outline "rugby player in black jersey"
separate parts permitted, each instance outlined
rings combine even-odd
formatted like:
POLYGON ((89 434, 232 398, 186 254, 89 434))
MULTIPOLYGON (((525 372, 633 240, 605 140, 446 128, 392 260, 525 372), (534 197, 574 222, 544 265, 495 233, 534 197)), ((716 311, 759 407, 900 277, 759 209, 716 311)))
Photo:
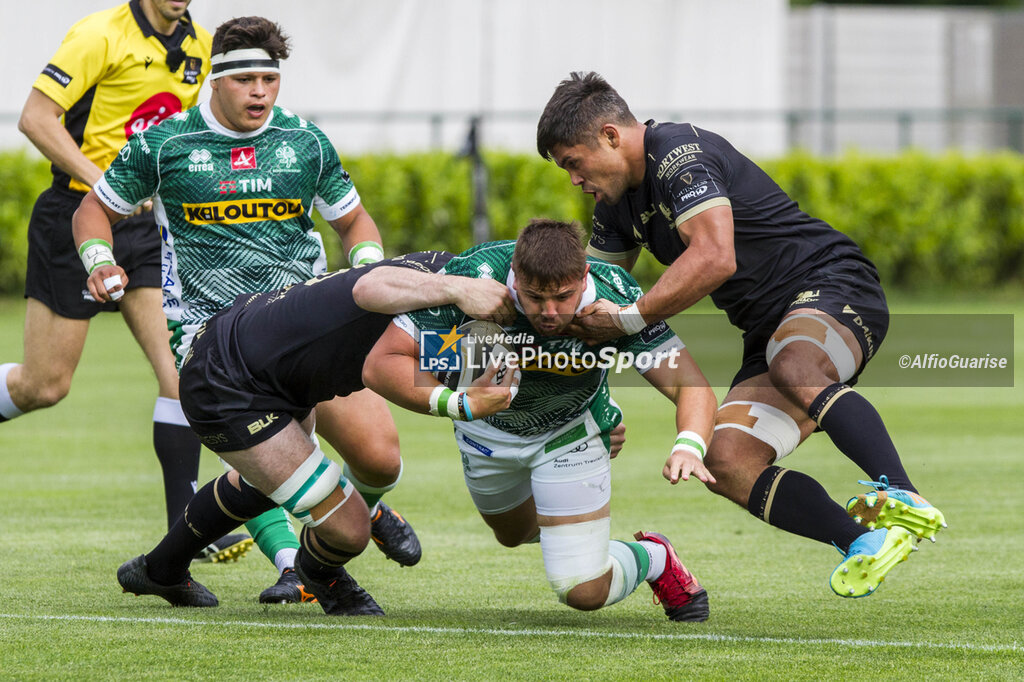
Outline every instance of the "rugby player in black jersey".
POLYGON ((688 124, 638 121, 615 90, 596 73, 577 72, 558 84, 537 125, 538 152, 568 172, 571 182, 596 199, 589 253, 631 270, 642 247, 668 267, 653 287, 633 305, 621 307, 601 299, 579 313, 574 331, 592 342, 612 338, 669 318, 707 296, 743 331, 744 357, 719 411, 705 463, 716 479, 708 488, 747 508, 756 517, 783 530, 836 546, 844 557, 829 579, 833 591, 845 597, 869 596, 892 567, 945 524, 942 513, 916 493, 879 414, 852 386, 886 335, 889 313, 876 268, 850 238, 804 212, 768 175, 719 135, 688 124), (872 490, 839 506, 812 477, 778 464, 815 430, 825 431, 836 446, 869 476, 872 490))
MULTIPOLYGON (((361 376, 365 356, 390 323, 392 314, 452 303, 481 319, 508 321, 515 313, 507 287, 494 281, 435 274, 452 255, 430 251, 387 260, 350 270, 328 273, 278 291, 239 296, 232 306, 214 315, 198 332, 180 372, 181 407, 200 440, 234 468, 199 490, 175 525, 152 551, 122 564, 116 576, 124 591, 160 596, 175 606, 216 607, 218 598, 190 577, 187 567, 196 550, 241 522, 281 505, 303 523, 295 569, 328 615, 383 615, 383 611, 342 566, 361 552, 371 537, 368 508, 336 463, 326 457, 312 437, 314 406, 337 395, 348 395, 364 388, 361 376)), ((489 415, 509 405, 512 372, 500 386, 489 383, 498 368, 492 367, 469 392, 474 398, 474 411, 489 415)))

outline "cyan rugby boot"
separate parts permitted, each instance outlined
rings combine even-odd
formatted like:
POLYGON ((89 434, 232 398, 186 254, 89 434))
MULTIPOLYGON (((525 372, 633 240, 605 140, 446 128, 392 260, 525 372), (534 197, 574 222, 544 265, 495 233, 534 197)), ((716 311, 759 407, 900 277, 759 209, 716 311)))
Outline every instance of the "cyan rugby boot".
POLYGON ((850 499, 846 505, 848 515, 857 523, 871 529, 899 526, 905 528, 921 539, 927 538, 934 542, 936 533, 947 526, 943 513, 918 494, 889 485, 886 475, 881 475, 878 482, 870 481, 858 481, 874 489, 870 492, 864 493, 850 499))
POLYGON ((918 549, 914 537, 907 529, 898 526, 889 529, 881 528, 866 532, 852 543, 842 562, 836 567, 830 578, 830 586, 837 595, 844 597, 861 597, 870 595, 876 590, 889 572, 899 563, 906 560, 912 552, 918 549))

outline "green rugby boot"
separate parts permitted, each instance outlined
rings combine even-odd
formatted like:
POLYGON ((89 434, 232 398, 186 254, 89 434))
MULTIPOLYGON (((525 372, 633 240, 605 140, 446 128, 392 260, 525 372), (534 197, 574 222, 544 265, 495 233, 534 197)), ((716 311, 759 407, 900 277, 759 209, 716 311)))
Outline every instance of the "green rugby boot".
POLYGON ((889 485, 887 477, 882 474, 878 482, 870 481, 858 481, 874 489, 870 492, 864 493, 850 499, 846 505, 848 515, 857 523, 871 529, 882 528, 903 527, 920 539, 928 538, 934 543, 936 533, 942 528, 947 527, 943 513, 918 494, 889 485))
POLYGON ((831 589, 839 596, 851 598, 867 596, 873 593, 891 570, 899 563, 908 559, 910 554, 918 549, 913 535, 906 529, 898 526, 890 529, 881 528, 867 532, 856 539, 850 546, 843 561, 834 570, 830 578, 831 589))

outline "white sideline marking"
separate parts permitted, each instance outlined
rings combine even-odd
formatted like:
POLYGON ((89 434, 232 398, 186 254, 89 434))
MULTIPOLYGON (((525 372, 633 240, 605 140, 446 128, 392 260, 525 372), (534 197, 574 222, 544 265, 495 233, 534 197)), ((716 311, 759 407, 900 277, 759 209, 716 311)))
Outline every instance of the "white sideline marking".
POLYGON ((984 644, 894 641, 810 638, 782 638, 728 635, 708 633, 686 633, 670 634, 607 632, 587 630, 564 630, 442 627, 420 626, 381 626, 361 624, 323 623, 283 623, 240 621, 210 621, 173 618, 142 617, 138 618, 77 615, 0 614, 0 618, 18 620, 108 622, 108 623, 185 625, 192 626, 231 626, 278 629, 312 629, 439 634, 493 635, 505 637, 514 636, 549 636, 621 639, 662 640, 700 640, 713 642, 757 643, 867 647, 883 647, 1000 652, 1010 652, 1024 650, 1018 643, 988 645, 984 644))

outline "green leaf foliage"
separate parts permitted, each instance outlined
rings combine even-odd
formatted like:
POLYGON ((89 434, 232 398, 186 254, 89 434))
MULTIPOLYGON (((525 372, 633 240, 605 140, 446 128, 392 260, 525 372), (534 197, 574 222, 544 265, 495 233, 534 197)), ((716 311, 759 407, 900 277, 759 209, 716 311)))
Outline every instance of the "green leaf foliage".
MULTIPOLYGON (((941 287, 992 287, 1020 281, 1024 264, 1024 157, 1009 153, 969 156, 956 152, 934 155, 913 151, 887 157, 850 152, 836 158, 819 158, 799 151, 761 165, 808 212, 850 235, 879 267, 884 283, 910 289, 941 287)), ((472 246, 473 197, 471 160, 443 152, 407 154, 378 154, 344 158, 365 205, 379 227, 388 256, 418 250, 441 249, 458 252, 472 246)), ((536 216, 577 221, 588 228, 593 202, 570 184, 564 171, 532 154, 489 152, 484 155, 487 171, 487 213, 493 239, 514 239, 520 228, 536 216)), ((21 291, 27 247, 26 230, 33 201, 49 182, 47 163, 20 152, 0 155, 0 293, 21 291)), ((346 255, 336 234, 317 216, 318 229, 324 234, 331 268, 346 267, 346 255)), ((641 256, 633 273, 642 284, 650 286, 664 269, 651 256, 641 256)))
POLYGON ((21 151, 13 152, 0 152, 0 292, 7 293, 19 292, 23 290, 28 249, 27 228, 33 206, 38 196, 51 182, 48 163, 21 151))

